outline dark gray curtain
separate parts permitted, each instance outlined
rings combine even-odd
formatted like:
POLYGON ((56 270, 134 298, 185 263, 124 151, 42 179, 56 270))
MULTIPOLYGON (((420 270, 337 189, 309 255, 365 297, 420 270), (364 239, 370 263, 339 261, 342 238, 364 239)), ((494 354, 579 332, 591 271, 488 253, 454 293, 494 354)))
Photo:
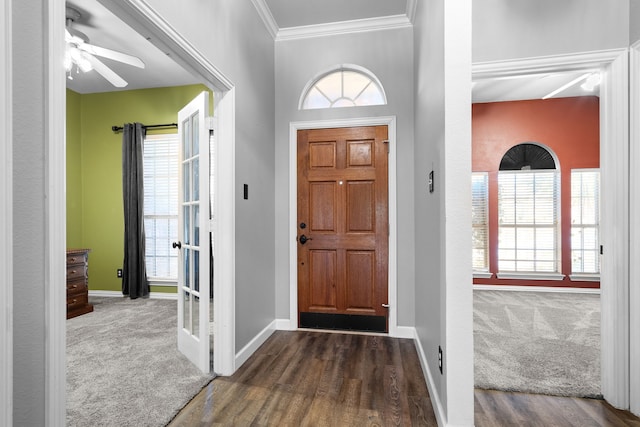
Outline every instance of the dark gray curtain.
POLYGON ((124 254, 122 292, 133 300, 139 297, 149 297, 149 286, 146 273, 145 258, 145 239, 143 209, 144 194, 143 183, 143 144, 145 133, 145 127, 139 123, 128 123, 123 126, 122 156, 123 160, 123 190, 124 212, 124 254))

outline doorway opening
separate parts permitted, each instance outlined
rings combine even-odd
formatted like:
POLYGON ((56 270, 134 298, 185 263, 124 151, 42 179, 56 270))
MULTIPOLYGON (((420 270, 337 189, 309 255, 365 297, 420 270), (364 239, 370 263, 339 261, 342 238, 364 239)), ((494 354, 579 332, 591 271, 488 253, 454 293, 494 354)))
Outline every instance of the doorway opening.
POLYGON ((608 249, 603 252, 600 280, 602 320, 601 327, 601 345, 603 349, 601 365, 602 375, 602 395, 613 404, 623 406, 628 396, 628 390, 625 386, 628 366, 628 352, 624 349, 629 337, 622 332, 628 330, 629 312, 625 302, 628 291, 628 283, 625 264, 628 259, 628 247, 615 241, 623 236, 614 224, 628 224, 627 209, 613 210, 612 206, 626 206, 626 189, 628 185, 628 172, 624 164, 629 149, 625 136, 627 127, 623 111, 627 111, 626 90, 627 72, 627 50, 619 50, 575 55, 555 58, 551 61, 545 58, 528 60, 477 64, 473 66, 473 79, 480 82, 486 79, 507 79, 521 76, 572 71, 600 71, 603 75, 600 97, 600 167, 602 176, 601 203, 602 208, 601 225, 601 244, 608 249), (616 371, 615 365, 624 367, 616 371), (614 115, 619 110, 621 115, 614 115))
MULTIPOLYGON (((234 215, 234 141, 235 89, 233 84, 186 41, 179 35, 163 26, 164 20, 152 10, 148 10, 133 4, 118 5, 110 3, 108 9, 139 33, 153 35, 152 42, 187 70, 201 79, 202 83, 214 92, 218 129, 217 136, 220 146, 217 153, 219 161, 216 173, 216 204, 212 226, 217 236, 216 246, 220 249, 215 261, 214 291, 216 295, 214 314, 214 372, 223 375, 231 375, 235 370, 234 311, 234 215)), ((64 257, 51 248, 65 248, 66 218, 64 214, 65 163, 64 159, 65 87, 63 78, 51 80, 49 107, 50 130, 52 153, 61 153, 50 160, 49 180, 51 189, 60 187, 59 198, 51 197, 50 229, 61 231, 52 235, 49 251, 51 259, 60 261, 60 265, 51 268, 57 290, 51 293, 48 316, 51 335, 48 346, 47 365, 51 380, 48 386, 47 395, 52 397, 49 406, 49 419, 56 420, 65 420, 64 390, 66 386, 64 373, 65 333, 65 323, 56 320, 65 316, 64 294, 64 257)), ((50 47, 49 68, 56 71, 59 67, 58 59, 64 57, 64 0, 55 0, 48 9, 50 33, 54 35, 50 47)), ((65 70, 61 69, 53 74, 63 77, 65 70)))

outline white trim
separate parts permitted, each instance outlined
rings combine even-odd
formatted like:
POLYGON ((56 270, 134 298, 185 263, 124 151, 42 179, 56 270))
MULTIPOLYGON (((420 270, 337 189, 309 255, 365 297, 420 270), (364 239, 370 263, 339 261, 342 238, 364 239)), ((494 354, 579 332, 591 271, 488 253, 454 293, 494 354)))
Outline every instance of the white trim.
POLYGON ((289 242, 290 311, 289 330, 297 330, 298 305, 297 300, 297 220, 297 130, 302 129, 317 129, 343 127, 372 126, 387 125, 389 142, 388 177, 389 245, 388 278, 389 328, 389 336, 396 337, 398 333, 397 314, 398 309, 397 302, 397 179, 396 116, 391 116, 377 117, 291 122, 289 135, 289 242))
POLYGON ((281 28, 278 32, 275 39, 277 41, 290 40, 346 34, 402 28, 409 28, 413 26, 406 14, 398 15, 360 19, 338 22, 285 28, 281 28))
POLYGON ((629 239, 629 114, 628 106, 629 96, 628 53, 624 51, 604 70, 600 93, 600 124, 601 214, 601 243, 604 249, 601 261, 602 316, 601 327, 601 340, 602 392, 605 399, 614 406, 620 408, 629 408, 629 239))
POLYGON ((407 5, 406 14, 409 20, 412 25, 415 23, 415 17, 417 8, 418 0, 407 0, 407 5))
POLYGON ((605 251, 602 259, 601 286, 602 327, 601 332, 603 355, 601 363, 603 392, 605 398, 616 407, 628 407, 628 348, 629 336, 628 297, 629 245, 627 228, 628 220, 628 206, 625 201, 628 197, 628 139, 625 134, 628 130, 628 91, 626 87, 628 80, 626 63, 627 49, 610 50, 507 61, 501 61, 472 64, 472 76, 474 81, 482 79, 574 70, 604 69, 600 98, 601 159, 602 195, 608 194, 607 200, 602 200, 601 206, 619 210, 602 216, 601 229, 605 251), (604 270, 609 263, 613 264, 606 275, 604 270))
POLYGON ((45 426, 63 426, 66 421, 66 150, 65 131, 66 103, 65 72, 59 61, 64 55, 64 39, 65 5, 63 0, 49 1, 45 13, 44 47, 46 56, 43 60, 45 64, 45 132, 44 157, 45 169, 45 226, 44 237, 45 281, 44 286, 45 326, 45 426))
POLYGON ((495 276, 499 279, 504 279, 527 280, 545 280, 562 281, 565 277, 565 275, 558 273, 527 273, 505 272, 498 272, 495 276))
POLYGON ((13 160, 12 107, 12 0, 5 0, 0 8, 0 91, 3 95, 0 104, 0 132, 4 143, 0 144, 0 241, 4 242, 0 247, 0 280, 3 284, 0 288, 0 360, 4 361, 0 365, 0 425, 13 426, 13 287, 13 192, 12 166, 13 160))
POLYGON ((144 0, 130 0, 124 3, 114 0, 100 0, 108 9, 139 33, 151 35, 153 44, 171 56, 176 62, 195 75, 201 76, 208 87, 214 91, 215 113, 218 123, 217 176, 215 180, 218 190, 215 194, 216 220, 214 235, 216 239, 217 255, 214 259, 214 371, 220 375, 231 375, 235 370, 235 197, 233 189, 235 185, 235 91, 233 83, 163 18, 144 0))
POLYGON ((270 9, 264 0, 251 0, 259 16, 263 22, 265 26, 271 37, 275 39, 279 29, 277 23, 274 18, 272 14, 270 9))
POLYGON ((429 364, 417 332, 414 327, 414 337, 413 337, 419 359, 421 364, 422 370, 426 380, 427 386, 436 418, 437 424, 439 426, 448 426, 446 412, 439 397, 440 395, 434 381, 434 377, 429 368, 429 364))
POLYGON ((235 234, 236 227, 235 220, 235 110, 235 87, 225 92, 214 92, 216 103, 214 114, 217 119, 216 167, 214 214, 215 222, 213 232, 213 237, 216 241, 214 261, 214 354, 214 371, 220 375, 231 375, 236 371, 235 358, 235 281, 236 257, 235 234))
MULTIPOLYGON (((129 298, 124 296, 121 291, 95 290, 89 290, 89 296, 92 297, 122 298, 129 298)), ((176 300, 177 300, 177 293, 150 292, 149 297, 151 299, 176 300)))
POLYGON ((486 290, 493 291, 502 291, 525 292, 565 293, 584 294, 600 294, 601 292, 599 288, 586 288, 564 287, 554 287, 532 286, 492 285, 475 284, 473 286, 473 290, 482 291, 486 290))
POLYGON ((481 62, 472 64, 472 73, 474 81, 488 78, 509 77, 547 72, 570 71, 599 69, 614 61, 621 53, 626 52, 626 49, 613 49, 608 50, 562 55, 557 55, 501 61, 481 62))
POLYGON ((177 280, 173 279, 157 279, 149 278, 148 283, 149 281, 149 286, 166 287, 170 287, 177 288, 177 280))
POLYGON ((474 271, 473 274, 473 278, 481 278, 486 279, 494 277, 492 272, 488 272, 474 271))
MULTIPOLYGON (((629 234, 630 238, 629 259, 637 262, 630 262, 629 280, 630 286, 629 304, 633 308, 630 312, 630 359, 635 361, 640 353, 640 299, 640 264, 636 261, 640 259, 640 173, 638 169, 640 162, 640 41, 632 45, 630 51, 630 149, 629 157, 630 161, 630 212, 629 216, 631 220, 629 234)), ((630 411, 640 416, 640 365, 633 362, 630 366, 630 411)))
POLYGON ((415 327, 405 326, 398 326, 396 330, 396 333, 395 338, 412 339, 416 340, 415 339, 416 335, 416 331, 415 327))
POLYGON ((276 319, 275 322, 275 330, 292 331, 297 330, 296 326, 292 328, 292 321, 291 323, 289 319, 276 319))
POLYGON ((256 352, 261 345, 274 333, 276 329, 276 325, 277 321, 274 320, 261 331, 252 339, 236 354, 235 359, 235 366, 238 368, 244 364, 249 358, 252 354, 256 352))
POLYGON ((570 280, 575 281, 599 282, 600 280, 600 274, 575 273, 577 274, 573 274, 569 275, 570 280))

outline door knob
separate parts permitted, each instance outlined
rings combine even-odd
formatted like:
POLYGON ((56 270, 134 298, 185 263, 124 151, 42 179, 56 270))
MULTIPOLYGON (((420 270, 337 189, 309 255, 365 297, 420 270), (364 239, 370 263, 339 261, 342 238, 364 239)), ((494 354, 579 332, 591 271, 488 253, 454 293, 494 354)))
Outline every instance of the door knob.
POLYGON ((312 240, 312 238, 308 237, 303 234, 299 237, 299 242, 304 245, 308 240, 312 240))
POLYGON ((175 248, 181 249, 181 242, 177 241, 179 242, 174 242, 173 241, 172 246, 175 250, 175 248))

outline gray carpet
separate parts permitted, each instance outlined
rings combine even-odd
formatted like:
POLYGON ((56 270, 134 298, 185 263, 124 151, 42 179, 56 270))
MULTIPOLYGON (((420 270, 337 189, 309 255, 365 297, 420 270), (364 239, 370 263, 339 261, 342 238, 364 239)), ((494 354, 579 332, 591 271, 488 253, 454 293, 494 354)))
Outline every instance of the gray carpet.
POLYGON ((89 299, 94 305, 94 312, 67 320, 67 426, 107 426, 111 427, 136 426, 165 426, 185 404, 211 380, 212 376, 203 374, 177 350, 176 331, 177 303, 171 300, 112 298, 93 298, 89 299))
POLYGON ((600 295, 584 294, 522 292, 476 290, 474 294, 474 310, 475 384, 477 388, 564 396, 601 398, 600 371, 600 295))

